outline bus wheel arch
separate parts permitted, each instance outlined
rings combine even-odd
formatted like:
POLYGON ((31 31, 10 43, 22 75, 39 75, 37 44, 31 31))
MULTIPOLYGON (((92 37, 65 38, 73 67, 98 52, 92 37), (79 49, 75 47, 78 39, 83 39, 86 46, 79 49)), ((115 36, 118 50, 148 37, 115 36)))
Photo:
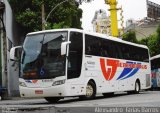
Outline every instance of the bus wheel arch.
POLYGON ((86 89, 86 94, 82 96, 80 96, 80 99, 85 100, 83 99, 87 100, 94 99, 96 95, 96 92, 97 90, 95 81, 92 79, 91 79, 87 82, 86 89))
POLYGON ((135 83, 135 91, 133 91, 137 94, 138 94, 141 88, 140 81, 138 78, 135 83))
POLYGON ((91 82, 95 85, 95 94, 97 92, 97 88, 95 80, 91 79, 88 81, 88 83, 91 82))
POLYGON ((97 90, 95 81, 92 79, 90 79, 87 84, 86 89, 86 96, 85 94, 86 98, 87 99, 91 99, 95 98, 96 94, 96 90, 97 90), (87 92, 87 90, 88 90, 88 91, 87 92), (87 95, 87 93, 88 93, 88 94, 87 95))

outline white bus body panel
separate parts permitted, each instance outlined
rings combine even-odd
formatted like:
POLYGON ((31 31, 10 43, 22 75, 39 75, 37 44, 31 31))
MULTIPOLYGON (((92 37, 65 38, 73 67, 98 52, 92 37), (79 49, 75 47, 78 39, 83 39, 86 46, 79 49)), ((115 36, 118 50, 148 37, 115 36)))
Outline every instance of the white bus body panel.
MULTIPOLYGON (((112 60, 116 60, 122 63, 126 64, 127 60, 122 60, 107 58, 102 58, 94 56, 90 57, 86 57, 82 64, 83 66, 81 76, 78 78, 66 80, 65 84, 54 86, 52 86, 53 82, 55 81, 64 79, 66 77, 59 77, 52 80, 53 79, 45 80, 31 80, 27 81, 27 80, 20 79, 21 82, 25 82, 25 83, 27 87, 24 87, 20 86, 20 93, 22 97, 46 97, 55 96, 60 97, 73 96, 84 95, 86 90, 86 86, 89 80, 94 80, 96 85, 97 93, 115 92, 118 91, 127 91, 134 90, 135 88, 135 83, 138 78, 140 82, 141 89, 146 89, 151 87, 150 71, 150 67, 149 63, 141 63, 142 67, 133 75, 132 76, 127 78, 128 75, 132 73, 135 69, 134 67, 132 72, 131 70, 130 73, 126 74, 122 79, 118 79, 118 78, 126 68, 124 67, 117 67, 117 69, 112 79, 108 80, 106 80, 105 75, 104 76, 102 70, 101 66, 100 59, 104 59, 105 60, 107 64, 107 59, 112 60), (36 93, 36 91, 41 91, 36 93)), ((109 66, 106 66, 106 70, 110 68, 112 72, 113 67, 109 66)), ((136 61, 132 61, 133 63, 137 63, 136 61)))
MULTIPOLYGON (((135 83, 138 78, 140 81, 141 90, 142 89, 146 89, 151 87, 150 71, 150 67, 149 63, 141 63, 144 68, 146 69, 139 69, 136 73, 131 76, 130 74, 135 70, 135 68, 131 69, 127 69, 130 70, 132 70, 121 79, 118 79, 118 78, 122 73, 123 71, 128 70, 124 67, 117 67, 116 72, 113 76, 113 78, 109 80, 106 80, 105 77, 102 72, 100 61, 101 57, 92 56, 90 57, 86 57, 85 66, 86 64, 86 75, 85 75, 88 79, 88 77, 92 77, 95 80, 97 88, 97 93, 110 92, 121 91, 125 91, 134 90, 135 88, 135 83), (126 77, 130 75, 130 77, 126 77)), ((126 64, 127 60, 122 60, 110 58, 101 58, 103 59, 105 60, 105 63, 107 63, 107 59, 116 60, 117 60, 121 63, 122 63, 126 64)), ((106 72, 109 67, 111 70, 112 73, 113 71, 113 67, 109 66, 106 65, 106 72)), ((128 61, 130 62, 137 63, 136 61, 128 61)), ((105 75, 108 76, 110 75, 105 75)))

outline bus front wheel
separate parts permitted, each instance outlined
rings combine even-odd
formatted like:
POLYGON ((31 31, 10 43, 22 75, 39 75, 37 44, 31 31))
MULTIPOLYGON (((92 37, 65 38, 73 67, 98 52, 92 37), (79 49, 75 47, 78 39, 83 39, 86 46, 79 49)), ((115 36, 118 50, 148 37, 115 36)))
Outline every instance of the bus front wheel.
POLYGON ((89 81, 86 87, 86 95, 82 96, 80 96, 80 99, 91 100, 89 99, 94 99, 96 94, 96 85, 91 81, 89 81))
POLYGON ((50 103, 56 103, 62 98, 56 97, 45 97, 46 100, 50 103))

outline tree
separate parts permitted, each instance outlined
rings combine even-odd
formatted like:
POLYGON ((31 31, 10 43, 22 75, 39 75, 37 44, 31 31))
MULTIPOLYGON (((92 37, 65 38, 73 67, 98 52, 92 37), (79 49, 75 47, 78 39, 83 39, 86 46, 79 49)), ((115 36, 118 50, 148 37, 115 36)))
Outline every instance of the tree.
MULTIPOLYGON (((22 0, 11 0, 8 2, 10 2, 12 9, 15 15, 16 21, 29 32, 32 31, 36 31, 41 30, 42 26, 41 11, 41 4, 44 3, 45 9, 45 13, 48 14, 54 6, 60 2, 65 1, 63 0, 24 0, 22 3, 22 0)), ((81 28, 81 23, 80 19, 82 16, 82 10, 78 8, 78 4, 79 5, 76 1, 74 6, 70 0, 69 1, 62 4, 57 8, 52 13, 48 19, 47 24, 47 29, 62 28, 70 27, 73 28, 81 28)))
POLYGON ((150 51, 150 55, 152 56, 156 55, 158 51, 157 44, 157 40, 156 35, 150 35, 148 39, 148 41, 147 45, 150 51))
POLYGON ((146 45, 147 47, 150 36, 149 37, 143 38, 137 42, 140 44, 145 45, 146 45))
POLYGON ((124 34, 122 39, 126 41, 133 42, 134 43, 138 43, 137 38, 136 40, 136 35, 134 31, 130 31, 124 34))
POLYGON ((148 37, 145 39, 140 40, 139 43, 142 44, 147 45, 150 51, 150 55, 153 56, 159 54, 160 54, 160 48, 159 50, 160 46, 160 24, 157 29, 156 34, 153 34, 148 37))
POLYGON ((159 25, 156 31, 157 31, 157 44, 158 42, 160 47, 160 23, 159 25))

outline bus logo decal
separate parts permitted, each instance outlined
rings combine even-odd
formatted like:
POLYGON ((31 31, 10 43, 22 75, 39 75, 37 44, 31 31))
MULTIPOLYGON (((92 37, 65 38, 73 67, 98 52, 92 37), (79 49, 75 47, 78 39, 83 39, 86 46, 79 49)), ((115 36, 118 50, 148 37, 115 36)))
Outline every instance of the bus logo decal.
MULTIPOLYGON (((132 76, 138 72, 140 68, 136 67, 138 68, 131 67, 129 68, 124 68, 124 69, 120 75, 117 79, 118 80, 122 79, 121 80, 128 78, 132 76), (128 75, 128 76, 127 77, 127 75, 128 75)), ((141 65, 141 63, 137 63, 137 64, 134 62, 127 62, 125 63, 129 65, 130 64, 141 65)))
MULTIPOLYGON (((132 68, 124 68, 124 69, 120 75, 117 79, 118 80, 122 78, 128 74, 134 69, 132 68)), ((133 62, 126 62, 129 64, 133 64, 133 62)))
POLYGON ((31 83, 37 83, 39 81, 37 80, 27 80, 24 82, 31 83))
POLYGON ((109 81, 112 80, 115 75, 117 71, 118 66, 120 68, 124 68, 122 72, 116 80, 121 80, 126 79, 133 76, 134 75, 140 70, 138 69, 147 69, 147 65, 143 65, 140 63, 132 62, 128 62, 124 63, 119 61, 119 60, 108 59, 100 58, 100 64, 103 75, 105 78, 105 79, 109 81))
POLYGON ((116 72, 119 62, 118 60, 106 59, 108 60, 106 60, 102 58, 100 58, 100 63, 102 72, 106 80, 110 81, 114 76, 116 72))
POLYGON ((139 70, 139 68, 137 68, 133 70, 129 75, 122 79, 120 80, 126 79, 136 74, 139 70))
POLYGON ((29 83, 33 83, 32 82, 31 80, 25 80, 25 82, 29 83))
POLYGON ((32 83, 37 83, 39 81, 37 80, 32 80, 32 83))

